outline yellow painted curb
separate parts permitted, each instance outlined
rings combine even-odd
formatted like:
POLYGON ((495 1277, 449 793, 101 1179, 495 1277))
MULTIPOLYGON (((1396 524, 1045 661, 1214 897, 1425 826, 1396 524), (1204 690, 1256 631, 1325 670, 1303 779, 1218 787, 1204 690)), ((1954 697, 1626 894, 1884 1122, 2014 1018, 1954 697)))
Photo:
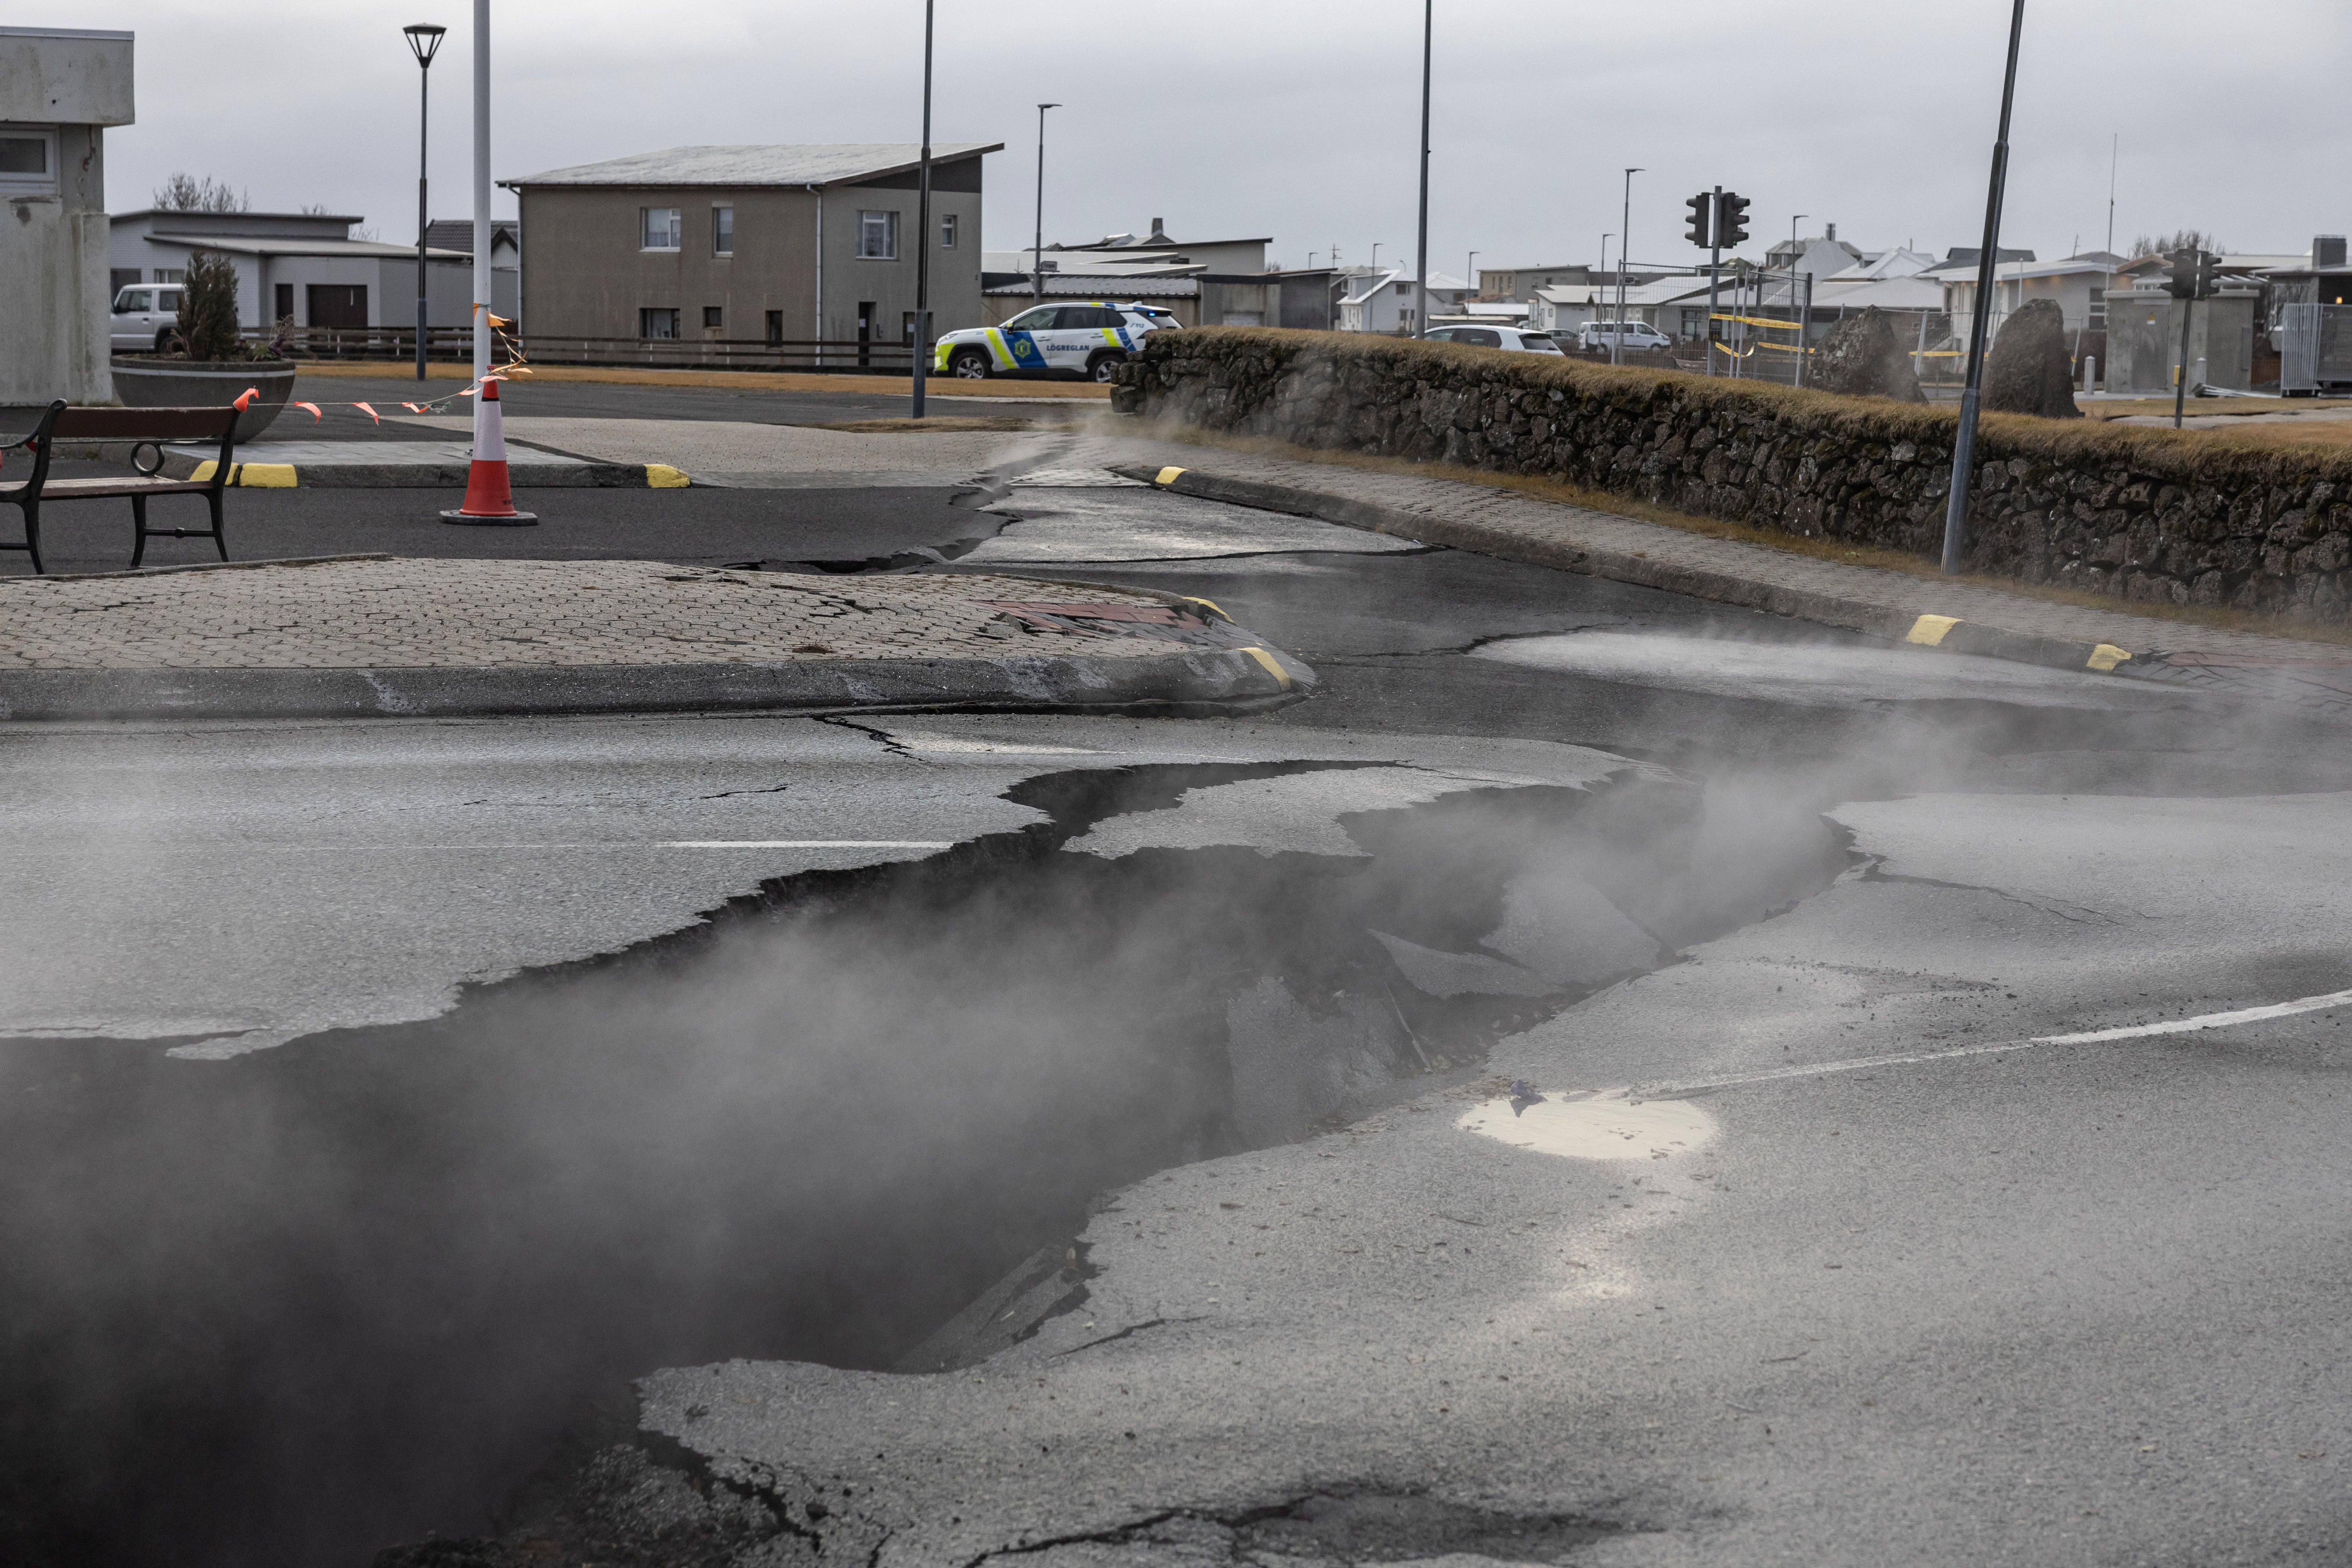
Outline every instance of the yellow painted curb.
POLYGON ((1230 622, 1233 618, 1212 601, 1196 596, 1178 595, 1182 601, 1202 605, 1213 612, 1220 617, 1230 622))
POLYGON ((1183 468, 1171 466, 1161 468, 1155 477, 1155 483, 1161 486, 1172 484, 1176 478, 1185 471, 1183 468))
POLYGON ((1959 624, 1959 618, 1932 615, 1920 615, 1905 639, 1909 643, 1933 647, 1940 644, 1952 626, 1959 624))
POLYGON ((1289 689, 1293 684, 1291 679, 1276 658, 1261 647, 1251 646, 1235 650, 1252 658, 1276 679, 1283 689, 1289 689))
POLYGON ((2100 672, 2112 672, 2117 664, 2130 659, 2132 656, 2128 651, 2109 644, 2101 643, 2095 646, 2086 664, 2087 668, 2100 672))
MULTIPOLYGON (((294 466, 287 464, 241 463, 233 465, 227 484, 240 488, 297 488, 297 474, 294 466)), ((207 460, 198 465, 191 476, 192 482, 202 482, 211 479, 216 467, 215 460, 207 460)))
POLYGON ((656 463, 644 465, 648 488, 688 488, 691 480, 685 472, 672 466, 656 463))

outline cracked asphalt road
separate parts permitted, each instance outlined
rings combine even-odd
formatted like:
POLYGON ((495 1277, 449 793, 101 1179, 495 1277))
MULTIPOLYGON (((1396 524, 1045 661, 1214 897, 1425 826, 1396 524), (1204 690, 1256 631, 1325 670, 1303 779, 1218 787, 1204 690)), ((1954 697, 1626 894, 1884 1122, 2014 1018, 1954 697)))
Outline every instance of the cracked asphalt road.
MULTIPOLYGON (((2347 1051, 2338 1011, 2065 1046, 2020 1041, 2184 1019, 2342 990, 2352 751, 2341 731, 2168 689, 1902 648, 1658 593, 1447 552, 1365 551, 1367 536, 1282 518, 1259 535, 1208 505, 1109 486, 1063 497, 1042 560, 1013 565, 1025 524, 950 566, 1169 589, 1213 600, 1319 670, 1313 700, 1243 721, 932 716, 853 727, 749 718, 2 732, 11 971, 0 1004, 16 1036, 187 1043, 234 1026, 288 1033, 439 1015, 470 981, 626 949, 783 876, 909 860, 1034 820, 1005 790, 1049 773, 1132 765, 1347 761, 1363 784, 1177 798, 1103 825, 1108 854, 1286 853, 1337 866, 1380 857, 1393 764, 1518 773, 1496 742, 1582 745, 1674 767, 1703 786, 1704 813, 1675 847, 1703 877, 1713 919, 1658 966, 1506 1030, 1473 1059, 1357 1100, 1315 1136, 1183 1161, 1108 1192, 1066 1237, 1073 1267, 1019 1338, 945 1372, 893 1373, 887 1360, 744 1359, 641 1368, 644 1436, 606 1448, 466 1563, 608 1560, 613 1541, 699 1540, 709 1562, 1198 1563, 2323 1563, 2352 1555, 2345 1141, 2347 1051), (1842 871, 1789 891, 1825 819, 1842 871), (1503 1111, 1515 1077, 1546 1098, 1503 1111)), ((1485 936, 1402 932, 1409 948, 1522 964, 1569 909, 1532 838, 1528 869, 1485 936)), ((903 491, 826 527, 850 560, 958 540, 903 491)), ((366 1542, 494 1532, 457 1497, 394 1510, 366 1542)), ((271 1562, 272 1531, 247 1520, 234 1561, 271 1562)))

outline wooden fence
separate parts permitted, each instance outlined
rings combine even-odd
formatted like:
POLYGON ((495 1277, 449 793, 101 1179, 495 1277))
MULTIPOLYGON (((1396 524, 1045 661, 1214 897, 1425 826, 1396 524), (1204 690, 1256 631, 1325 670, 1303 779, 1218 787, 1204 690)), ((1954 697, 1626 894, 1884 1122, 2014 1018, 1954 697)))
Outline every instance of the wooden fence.
MULTIPOLYGON (((812 371, 904 375, 911 374, 914 349, 904 342, 803 340, 657 339, 581 337, 546 338, 508 333, 530 363, 541 364, 757 371, 812 371)), ((416 333, 407 327, 296 329, 288 335, 289 353, 297 360, 414 361, 416 333)), ((464 363, 472 360, 472 333, 470 328, 435 328, 427 330, 425 347, 428 361, 464 363)), ((243 334, 249 342, 269 339, 275 332, 251 328, 243 334)))

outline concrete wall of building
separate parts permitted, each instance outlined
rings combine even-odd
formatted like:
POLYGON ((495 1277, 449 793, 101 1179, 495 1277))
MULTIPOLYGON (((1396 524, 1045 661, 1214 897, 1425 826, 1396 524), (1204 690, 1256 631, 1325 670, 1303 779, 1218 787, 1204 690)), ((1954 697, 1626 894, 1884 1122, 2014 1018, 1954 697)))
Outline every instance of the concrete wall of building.
MULTIPOLYGON (((898 343, 905 316, 915 309, 917 191, 843 185, 822 193, 823 259, 818 258, 819 195, 802 187, 527 187, 520 193, 524 230, 531 237, 523 258, 520 306, 531 336, 637 338, 643 310, 677 310, 682 339, 764 340, 770 312, 781 312, 781 335, 789 342, 855 342, 860 303, 871 303, 874 341, 898 343), (897 259, 861 259, 856 254, 859 215, 866 210, 899 213, 897 259), (678 208, 682 233, 677 250, 647 251, 640 247, 642 210, 678 208), (733 250, 724 256, 713 250, 712 211, 720 205, 733 207, 733 250), (716 307, 719 325, 705 329, 704 310, 716 307)), ((936 331, 984 324, 981 291, 981 194, 933 189, 932 221, 936 231, 952 216, 957 244, 931 251, 930 299, 936 331)))
POLYGON ((110 289, 108 277, 103 144, 105 127, 131 123, 135 114, 131 34, 21 29, 0 30, 0 125, 44 143, 50 166, 44 175, 14 177, 4 196, 7 221, 0 221, 0 280, 5 280, 5 309, 0 309, 0 403, 110 402, 113 396, 109 363, 110 289))
POLYGON ((106 259, 107 216, 104 208, 103 131, 96 125, 66 123, 55 127, 59 160, 56 194, 11 195, 6 200, 6 221, 0 221, 0 279, 7 279, 8 308, 0 309, 0 404, 45 404, 60 396, 73 403, 113 401, 109 359, 110 295, 106 259))

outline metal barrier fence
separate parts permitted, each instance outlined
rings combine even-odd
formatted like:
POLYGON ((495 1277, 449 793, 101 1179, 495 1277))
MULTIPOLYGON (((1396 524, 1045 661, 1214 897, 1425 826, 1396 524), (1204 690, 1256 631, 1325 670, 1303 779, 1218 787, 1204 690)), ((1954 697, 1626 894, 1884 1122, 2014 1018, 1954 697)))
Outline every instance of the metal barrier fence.
MULTIPOLYGON (((803 370, 898 374, 911 374, 914 348, 906 342, 812 340, 654 339, 585 337, 546 338, 508 333, 535 364, 761 371, 803 370)), ((287 351, 297 360, 413 361, 417 351, 414 328, 297 328, 286 335, 287 351)), ((431 328, 425 334, 427 361, 463 363, 472 361, 471 328, 431 328)), ((243 335, 249 342, 267 342, 278 336, 274 329, 247 329, 243 335)))

